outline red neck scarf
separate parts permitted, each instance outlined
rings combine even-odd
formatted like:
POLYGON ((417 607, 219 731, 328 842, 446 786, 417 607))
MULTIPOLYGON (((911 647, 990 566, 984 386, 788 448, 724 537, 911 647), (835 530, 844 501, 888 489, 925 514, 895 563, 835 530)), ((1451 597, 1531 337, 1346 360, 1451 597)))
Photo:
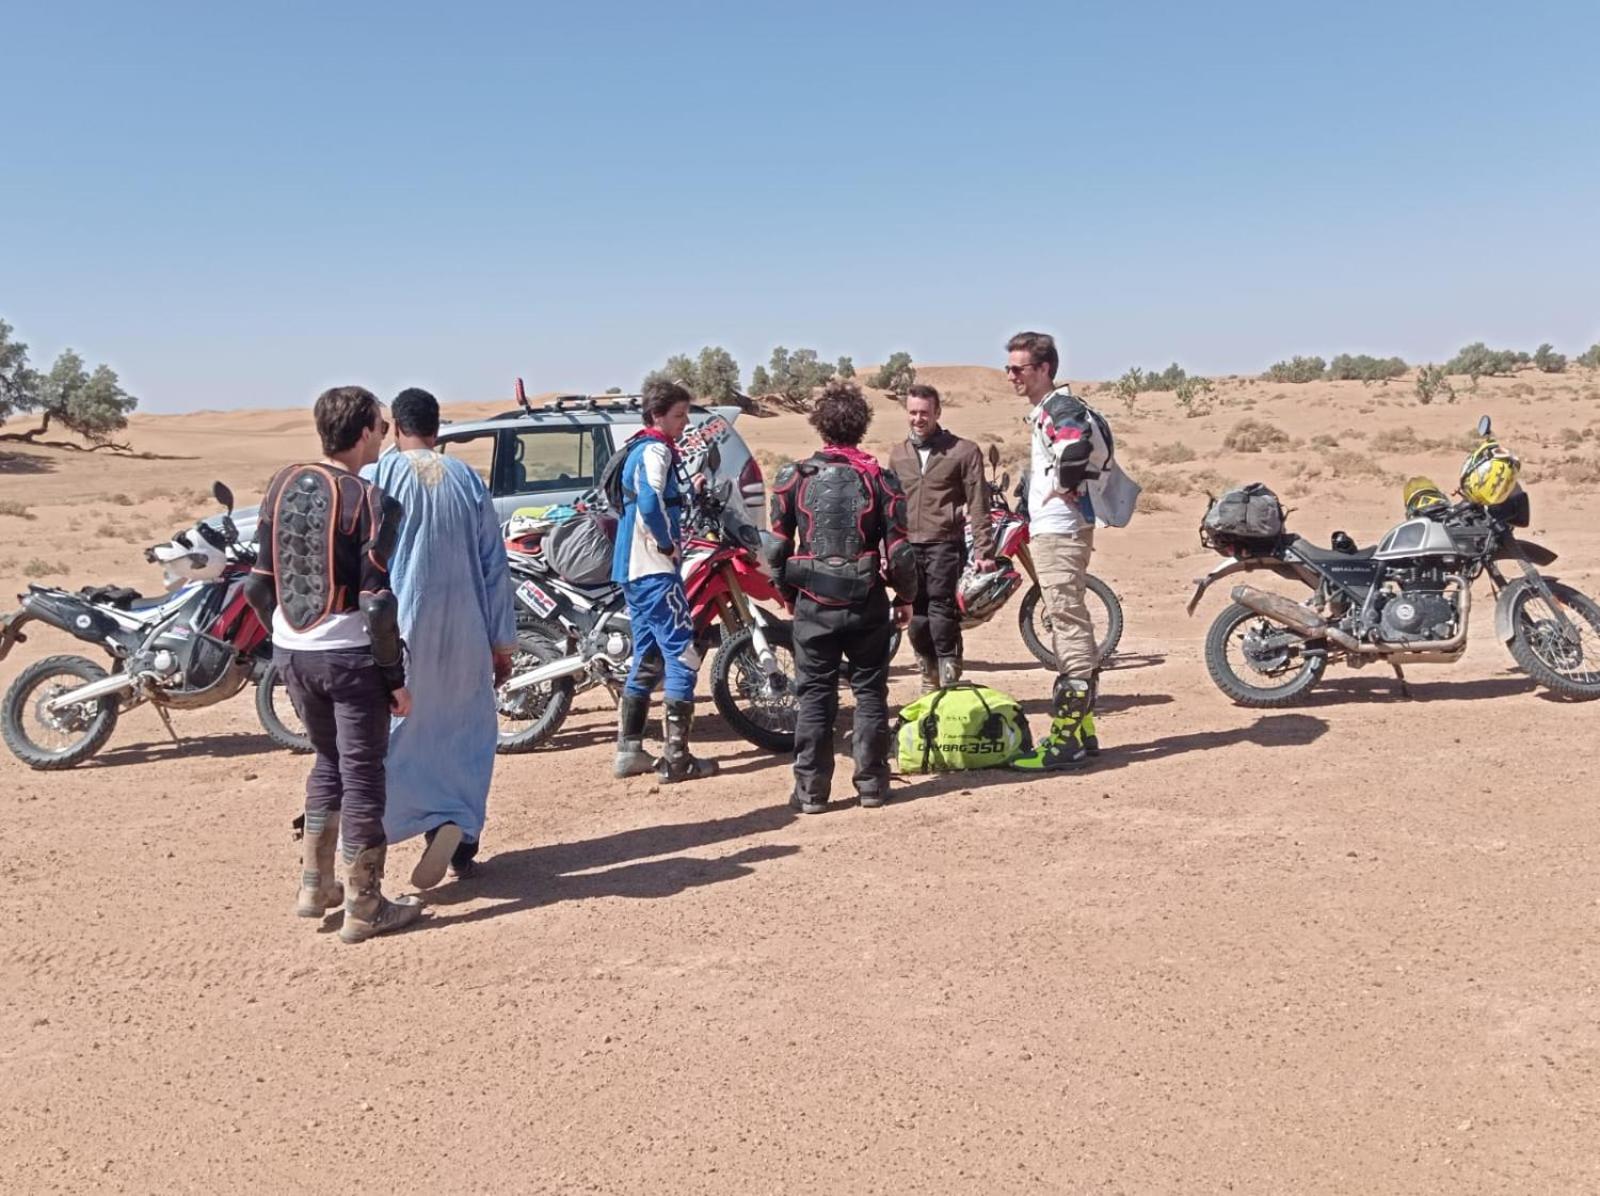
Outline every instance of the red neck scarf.
POLYGON ((653 439, 667 446, 671 454, 673 465, 679 464, 682 459, 676 442, 659 429, 651 426, 644 426, 635 435, 635 439, 646 438, 653 439))
POLYGON ((874 457, 855 446, 848 446, 825 444, 822 450, 826 453, 842 457, 859 471, 877 480, 881 475, 883 469, 874 457))

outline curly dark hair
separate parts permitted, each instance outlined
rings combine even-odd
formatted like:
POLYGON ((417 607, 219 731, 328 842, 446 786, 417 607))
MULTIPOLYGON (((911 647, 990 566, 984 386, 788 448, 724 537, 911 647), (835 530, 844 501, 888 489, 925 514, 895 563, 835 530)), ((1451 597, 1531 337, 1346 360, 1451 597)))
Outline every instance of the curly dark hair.
POLYGON ((673 381, 658 378, 648 381, 643 388, 641 396, 641 411, 644 425, 652 428, 658 419, 679 404, 692 404, 693 397, 685 387, 673 381))
POLYGON ((423 389, 414 387, 403 390, 396 396, 391 405, 391 413, 395 424, 402 433, 424 439, 437 437, 440 421, 439 405, 435 396, 423 389))
POLYGON ((847 446, 857 446, 865 435, 872 418, 872 411, 861 389, 855 382, 835 378, 822 387, 809 421, 826 443, 847 446))

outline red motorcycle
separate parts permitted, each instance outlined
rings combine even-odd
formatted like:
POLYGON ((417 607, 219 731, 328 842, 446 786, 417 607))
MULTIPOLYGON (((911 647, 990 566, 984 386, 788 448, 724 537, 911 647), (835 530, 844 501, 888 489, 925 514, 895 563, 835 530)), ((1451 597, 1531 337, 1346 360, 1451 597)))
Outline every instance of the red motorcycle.
MULTIPOLYGON (((795 719, 794 674, 790 625, 752 603, 784 603, 762 556, 763 531, 753 526, 729 499, 731 484, 724 482, 692 500, 680 567, 701 655, 716 650, 710 667, 712 697, 719 712, 741 737, 775 752, 793 751, 795 719)), ((546 742, 561 726, 577 693, 602 685, 618 701, 633 660, 631 625, 622 588, 608 581, 585 584, 564 578, 531 539, 512 537, 507 543, 516 590, 519 647, 512 676, 498 689, 501 729, 498 750, 503 753, 529 752, 546 742)))
POLYGON ((204 520, 167 543, 146 550, 146 560, 164 565, 170 593, 150 599, 123 587, 98 586, 77 592, 31 584, 20 608, 0 618, 0 660, 25 636, 21 629, 32 620, 45 623, 108 652, 114 664, 111 673, 86 657, 57 654, 27 666, 8 689, 0 706, 0 730, 9 749, 32 769, 66 769, 89 759, 109 740, 121 713, 148 701, 176 740, 168 710, 205 708, 230 698, 268 669, 271 647, 268 633, 244 598, 244 582, 255 559, 254 551, 238 542, 231 491, 219 481, 212 491, 228 512, 216 523, 204 520))

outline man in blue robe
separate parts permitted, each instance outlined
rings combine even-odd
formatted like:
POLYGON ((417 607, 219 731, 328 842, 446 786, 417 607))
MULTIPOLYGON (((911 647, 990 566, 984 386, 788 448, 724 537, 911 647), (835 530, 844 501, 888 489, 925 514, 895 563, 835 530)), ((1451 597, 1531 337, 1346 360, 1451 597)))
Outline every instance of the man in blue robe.
POLYGON ((439 424, 439 404, 429 392, 413 388, 400 392, 392 406, 396 448, 362 473, 403 505, 404 517, 390 563, 392 587, 399 601, 399 623, 408 651, 413 703, 409 716, 393 722, 387 759, 388 794, 383 826, 390 843, 425 833, 429 843, 411 877, 412 885, 425 890, 441 882, 447 867, 457 877, 472 875, 483 827, 498 735, 496 686, 508 676, 516 643, 512 588, 501 530, 488 488, 468 464, 434 451, 439 424))

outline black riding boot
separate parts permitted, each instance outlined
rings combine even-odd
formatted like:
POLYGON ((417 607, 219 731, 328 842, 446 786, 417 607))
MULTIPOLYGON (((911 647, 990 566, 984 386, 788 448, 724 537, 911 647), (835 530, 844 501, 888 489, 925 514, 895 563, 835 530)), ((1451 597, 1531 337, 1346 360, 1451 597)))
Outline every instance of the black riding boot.
POLYGON ((648 720, 650 705, 650 696, 640 696, 624 693, 619 704, 618 740, 614 764, 614 777, 625 778, 650 772, 657 767, 657 761, 643 749, 643 733, 648 720))
POLYGON ((704 778, 716 775, 719 769, 716 761, 695 758, 689 750, 689 738, 692 727, 694 704, 690 701, 668 699, 665 703, 664 726, 664 753, 656 768, 662 781, 667 783, 704 778))

